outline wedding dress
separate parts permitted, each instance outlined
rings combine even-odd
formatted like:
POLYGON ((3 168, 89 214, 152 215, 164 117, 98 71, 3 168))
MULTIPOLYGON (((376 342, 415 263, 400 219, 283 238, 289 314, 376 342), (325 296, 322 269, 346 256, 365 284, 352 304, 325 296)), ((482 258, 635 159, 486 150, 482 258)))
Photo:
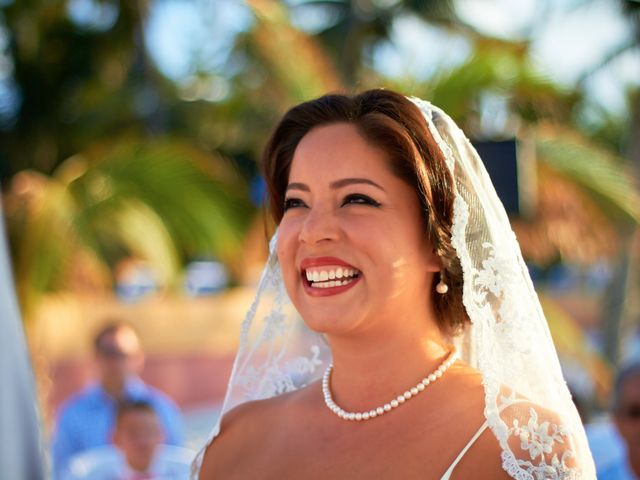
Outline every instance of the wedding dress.
MULTIPOLYGON (((502 468, 513 478, 520 480, 561 479, 595 479, 595 470, 581 421, 562 376, 559 362, 541 307, 506 214, 477 152, 451 118, 438 108, 423 100, 411 98, 423 113, 426 125, 445 157, 456 182, 452 243, 462 264, 464 277, 463 302, 471 322, 460 335, 450 339, 456 346, 462 360, 482 373, 485 398, 485 422, 461 452, 442 478, 449 479, 460 461, 482 434, 489 429, 500 445, 502 468)), ((307 328, 293 307, 284 288, 275 251, 277 232, 270 242, 270 255, 259 283, 256 296, 241 327, 240 343, 221 414, 246 401, 267 398, 298 389, 320 379, 324 369, 331 361, 331 353, 323 338, 307 328)), ((202 461, 204 447, 194 462, 193 471, 196 476, 202 461)), ((212 431, 207 445, 219 434, 219 419, 212 431)))

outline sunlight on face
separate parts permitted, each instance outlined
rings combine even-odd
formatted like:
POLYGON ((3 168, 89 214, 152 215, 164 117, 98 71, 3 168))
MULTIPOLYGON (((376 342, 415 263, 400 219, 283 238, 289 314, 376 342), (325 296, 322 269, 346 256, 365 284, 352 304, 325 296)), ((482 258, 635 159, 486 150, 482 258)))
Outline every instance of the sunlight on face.
POLYGON ((439 263, 429 244, 417 194, 413 188, 392 173, 386 153, 365 140, 353 124, 339 123, 312 129, 301 141, 294 154, 285 201, 285 213, 279 227, 278 254, 289 296, 308 325, 317 331, 343 334, 388 318, 404 318, 424 313, 427 308, 433 272, 439 271, 439 263), (332 277, 346 272, 348 284, 343 286, 344 278, 336 279, 339 286, 332 286, 332 277), (327 282, 321 280, 323 274, 330 276, 327 282))

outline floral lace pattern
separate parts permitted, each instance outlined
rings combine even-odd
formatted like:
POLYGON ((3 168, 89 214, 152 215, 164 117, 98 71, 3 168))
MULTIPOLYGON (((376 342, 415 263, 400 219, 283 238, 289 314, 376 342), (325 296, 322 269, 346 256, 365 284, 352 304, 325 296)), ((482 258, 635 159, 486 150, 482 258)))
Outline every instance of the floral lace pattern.
POLYGON ((518 452, 518 456, 506 451, 502 452, 503 467, 511 476, 518 479, 553 480, 580 478, 580 473, 575 466, 575 456, 570 444, 573 440, 570 434, 562 424, 556 423, 558 419, 548 418, 541 419, 537 410, 534 406, 527 407, 528 417, 525 415, 511 419, 511 424, 507 432, 513 446, 512 451, 518 452))

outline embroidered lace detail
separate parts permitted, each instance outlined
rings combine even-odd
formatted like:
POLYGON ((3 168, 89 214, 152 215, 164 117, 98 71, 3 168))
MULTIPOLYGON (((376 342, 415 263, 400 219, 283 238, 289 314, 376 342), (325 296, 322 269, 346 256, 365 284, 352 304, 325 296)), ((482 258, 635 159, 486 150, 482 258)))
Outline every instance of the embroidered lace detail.
POLYGON ((523 410, 521 415, 511 418, 508 430, 510 450, 502 450, 502 468, 513 477, 519 480, 553 480, 576 479, 581 478, 580 472, 575 465, 575 456, 573 448, 573 438, 557 417, 552 415, 540 418, 545 413, 539 413, 536 407, 530 406, 523 410))

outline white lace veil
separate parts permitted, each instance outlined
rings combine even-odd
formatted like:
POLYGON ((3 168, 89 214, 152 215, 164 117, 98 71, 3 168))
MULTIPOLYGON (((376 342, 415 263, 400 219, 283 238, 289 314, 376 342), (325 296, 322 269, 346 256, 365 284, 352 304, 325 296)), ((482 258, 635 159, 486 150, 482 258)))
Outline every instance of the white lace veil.
MULTIPOLYGON (((431 133, 445 157, 456 183, 452 242, 463 268, 463 303, 472 322, 453 341, 458 348, 461 359, 482 373, 485 392, 485 417, 502 450, 502 467, 515 479, 595 478, 595 470, 581 421, 562 376, 559 362, 543 312, 503 206, 475 149, 450 117, 438 108, 423 100, 411 98, 423 113, 431 133)), ((270 243, 270 255, 260 280, 255 298, 242 325, 240 343, 220 416, 242 402, 270 397, 294 390, 320 379, 332 355, 322 336, 308 329, 293 307, 286 293, 276 255, 276 233, 270 243)), ((200 469, 204 448, 194 462, 194 475, 200 469)), ((207 444, 220 432, 219 419, 207 444)))

